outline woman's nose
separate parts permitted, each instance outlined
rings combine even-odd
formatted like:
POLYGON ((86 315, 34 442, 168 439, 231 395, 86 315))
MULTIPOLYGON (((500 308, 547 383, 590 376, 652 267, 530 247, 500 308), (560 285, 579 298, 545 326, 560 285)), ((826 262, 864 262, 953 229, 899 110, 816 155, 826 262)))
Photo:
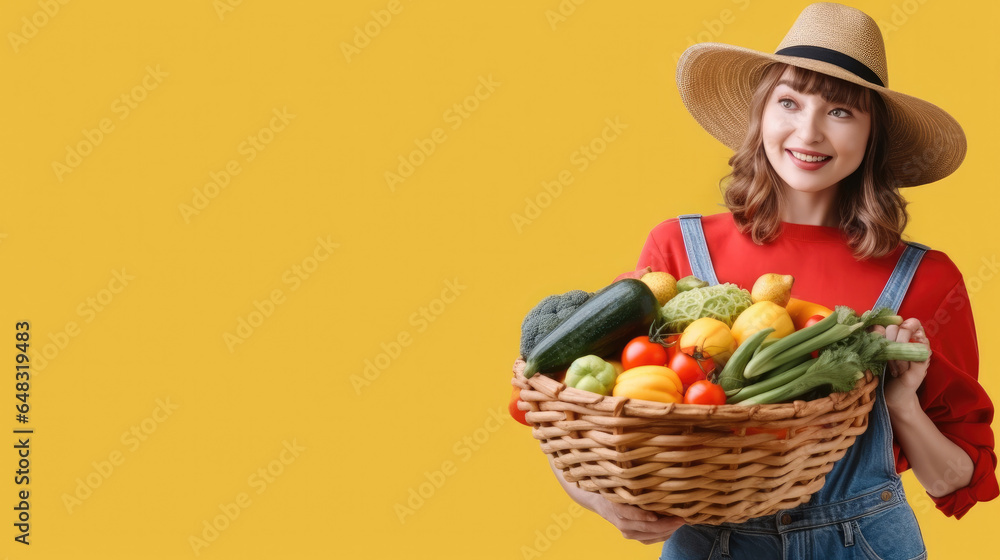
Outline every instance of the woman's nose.
POLYGON ((797 127, 797 135, 803 142, 810 143, 817 143, 823 141, 824 137, 821 124, 822 115, 817 111, 807 111, 800 112, 801 117, 797 127))

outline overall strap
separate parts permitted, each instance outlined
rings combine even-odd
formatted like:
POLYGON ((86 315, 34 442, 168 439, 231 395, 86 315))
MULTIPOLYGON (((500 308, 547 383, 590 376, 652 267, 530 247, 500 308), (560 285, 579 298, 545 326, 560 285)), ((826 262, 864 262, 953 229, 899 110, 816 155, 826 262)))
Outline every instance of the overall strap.
MULTIPOLYGON (((859 437, 842 458, 835 463, 822 489, 811 498, 809 504, 810 512, 825 505, 834 511, 847 500, 862 496, 888 492, 892 495, 902 492, 895 469, 895 459, 892 443, 892 428, 884 396, 884 382, 879 382, 877 389, 877 398, 869 417, 869 425, 863 436, 859 437)), ((887 307, 897 313, 916 270, 928 246, 908 242, 873 309, 887 307)), ((855 511, 849 513, 856 517, 865 512, 855 511)), ((882 380, 888 373, 882 372, 882 380)))
POLYGON ((898 261, 887 283, 872 309, 887 307, 897 313, 899 308, 914 274, 924 255, 929 248, 928 246, 908 241, 907 245, 898 261))
POLYGON ((719 284, 712 263, 702 227, 700 214, 688 214, 679 216, 679 222, 688 259, 693 275, 711 285, 719 284))

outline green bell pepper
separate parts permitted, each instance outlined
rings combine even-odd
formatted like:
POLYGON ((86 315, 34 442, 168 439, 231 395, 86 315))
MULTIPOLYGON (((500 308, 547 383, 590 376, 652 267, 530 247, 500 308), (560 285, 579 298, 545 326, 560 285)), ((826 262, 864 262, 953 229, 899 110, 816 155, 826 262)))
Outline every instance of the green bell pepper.
POLYGON ((612 391, 617 375, 617 371, 613 365, 595 355, 587 355, 573 361, 567 371, 565 382, 567 386, 603 395, 609 395, 612 391))

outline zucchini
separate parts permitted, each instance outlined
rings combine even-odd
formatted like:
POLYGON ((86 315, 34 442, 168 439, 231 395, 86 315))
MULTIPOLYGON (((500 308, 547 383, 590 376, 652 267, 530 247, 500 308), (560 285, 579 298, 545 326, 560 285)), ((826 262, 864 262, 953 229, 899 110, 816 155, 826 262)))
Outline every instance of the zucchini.
POLYGON ((539 341, 526 358, 524 377, 529 378, 538 372, 549 373, 565 369, 577 358, 590 354, 604 356, 613 351, 620 350, 628 340, 649 331, 650 326, 658 316, 660 307, 654 294, 646 284, 636 279, 626 278, 612 283, 596 293, 547 335, 539 341))

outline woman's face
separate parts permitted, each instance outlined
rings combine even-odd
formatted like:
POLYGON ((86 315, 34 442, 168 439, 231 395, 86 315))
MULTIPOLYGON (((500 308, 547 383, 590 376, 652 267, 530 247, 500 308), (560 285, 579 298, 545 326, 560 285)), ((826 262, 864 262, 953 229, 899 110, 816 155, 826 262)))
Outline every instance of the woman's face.
POLYGON ((779 177, 794 191, 817 193, 836 185, 859 167, 864 156, 871 126, 870 114, 826 101, 821 95, 802 93, 793 89, 787 77, 790 71, 786 70, 767 102, 762 115, 762 138, 766 156, 779 177))

